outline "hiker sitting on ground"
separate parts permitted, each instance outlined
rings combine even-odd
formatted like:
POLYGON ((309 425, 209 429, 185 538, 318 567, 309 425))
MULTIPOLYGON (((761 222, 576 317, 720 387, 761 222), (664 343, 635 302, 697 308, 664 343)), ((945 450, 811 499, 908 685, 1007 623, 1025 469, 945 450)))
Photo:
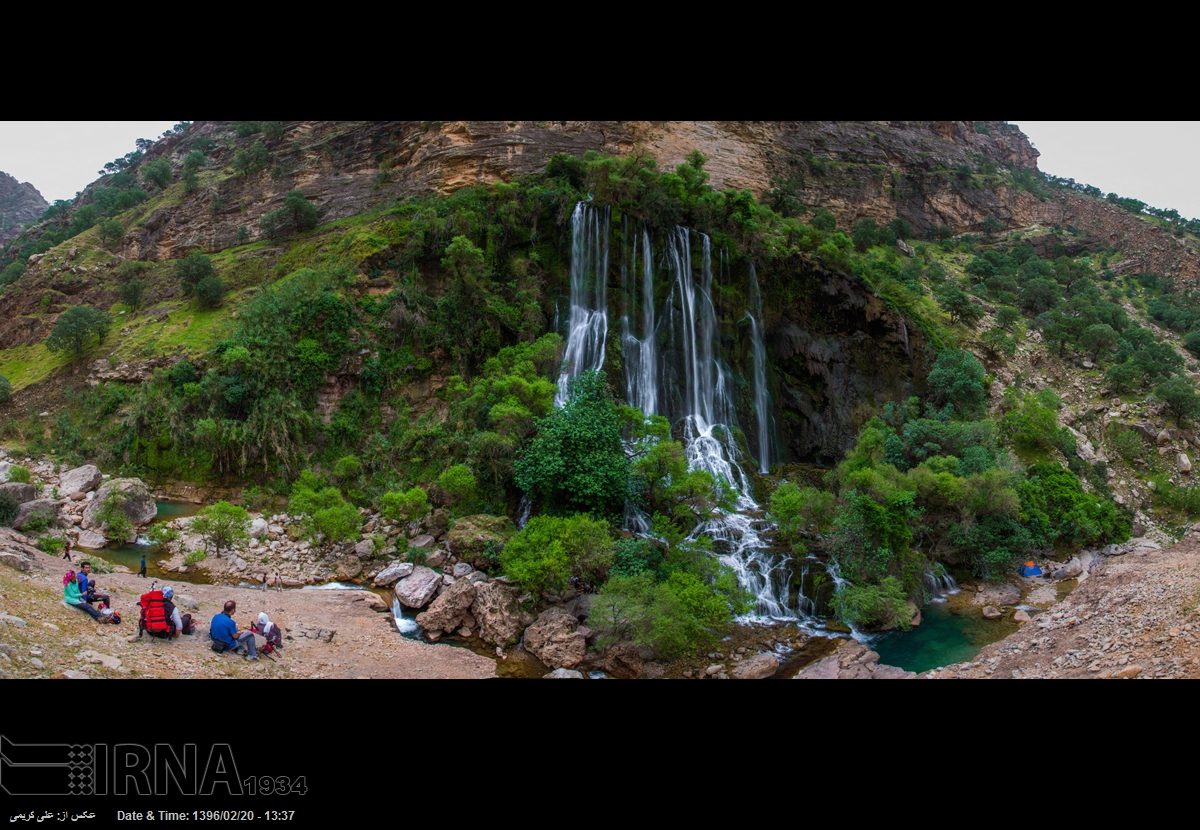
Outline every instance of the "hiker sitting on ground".
POLYGON ((104 622, 101 613, 83 600, 80 590, 76 573, 68 570, 63 577, 64 591, 64 602, 87 613, 97 621, 104 622))
POLYGON ((276 649, 282 649, 282 634, 279 626, 270 620, 266 612, 260 612, 257 619, 257 624, 251 629, 261 635, 265 637, 266 643, 276 649))
POLYGON ((86 602, 90 604, 101 600, 107 607, 111 607, 111 601, 109 595, 97 593, 98 588, 91 576, 91 569, 90 562, 82 561, 78 576, 80 592, 86 602))
POLYGON ((236 610, 236 603, 231 600, 225 603, 223 612, 213 617, 210 626, 210 636, 213 642, 212 649, 218 653, 228 651, 246 649, 246 660, 258 661, 253 632, 247 631, 238 631, 236 624, 231 617, 236 610))
POLYGON ((164 601, 164 611, 171 629, 170 636, 177 637, 182 633, 191 634, 193 630, 190 613, 181 616, 177 607, 173 604, 174 590, 171 586, 165 586, 162 590, 164 601))

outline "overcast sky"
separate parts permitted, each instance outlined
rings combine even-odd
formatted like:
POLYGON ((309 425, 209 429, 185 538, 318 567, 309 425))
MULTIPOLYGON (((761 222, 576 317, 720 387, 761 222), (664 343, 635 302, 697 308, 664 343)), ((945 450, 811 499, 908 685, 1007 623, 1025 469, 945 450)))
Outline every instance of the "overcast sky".
POLYGON ((104 164, 134 150, 136 138, 156 139, 180 121, 0 121, 0 169, 20 181, 32 183, 50 204, 59 199, 71 199, 88 184, 96 179, 104 164))
POLYGON ((1187 218, 1200 218, 1200 121, 1014 121, 1030 139, 1041 154, 1037 166, 1045 172, 1096 186, 1106 193, 1115 192, 1124 197, 1136 198, 1162 209, 1174 208, 1187 218))
MULTIPOLYGON (((1094 185, 1104 191, 1140 199, 1155 207, 1176 209, 1187 218, 1200 218, 1200 121, 1151 122, 1147 121, 1015 121, 1040 151, 1039 168, 1048 173, 1094 185)), ((48 202, 73 198, 78 191, 97 178, 103 164, 135 149, 135 140, 140 137, 155 139, 178 121, 4 121, 0 123, 0 170, 35 186, 48 202)))

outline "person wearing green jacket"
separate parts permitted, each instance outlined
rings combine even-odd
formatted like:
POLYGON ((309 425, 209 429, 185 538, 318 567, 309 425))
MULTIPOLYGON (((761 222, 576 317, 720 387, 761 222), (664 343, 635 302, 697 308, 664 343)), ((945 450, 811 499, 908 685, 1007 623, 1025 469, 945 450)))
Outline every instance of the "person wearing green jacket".
POLYGON ((98 621, 101 621, 101 613, 86 602, 81 593, 77 577, 74 571, 67 571, 63 578, 64 590, 64 600, 67 604, 84 611, 98 621))

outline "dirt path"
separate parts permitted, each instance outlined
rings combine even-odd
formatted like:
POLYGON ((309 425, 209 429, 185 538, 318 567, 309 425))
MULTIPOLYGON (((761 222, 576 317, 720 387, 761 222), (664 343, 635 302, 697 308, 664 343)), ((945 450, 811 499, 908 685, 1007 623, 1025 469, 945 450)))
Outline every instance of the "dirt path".
POLYGON ((923 676, 938 678, 1200 678, 1200 536, 1192 535, 1173 547, 1108 558, 1064 600, 1005 639, 985 647, 974 661, 934 670, 923 676))
POLYGON ((147 636, 137 639, 137 600, 151 582, 132 574, 97 575, 101 591, 112 596, 113 606, 123 617, 122 625, 98 625, 86 614, 63 604, 61 578, 69 563, 38 552, 28 574, 0 565, 0 613, 21 619, 25 624, 0 618, 0 670, 12 677, 51 677, 68 670, 92 677, 477 678, 495 677, 495 661, 461 648, 423 643, 401 637, 392 624, 390 614, 371 610, 370 598, 362 591, 272 591, 170 582, 179 596, 194 598, 200 609, 190 611, 198 625, 196 634, 168 642, 147 636), (239 604, 234 617, 240 628, 250 625, 263 610, 286 632, 285 646, 278 658, 248 662, 238 656, 214 654, 209 647, 208 624, 230 598, 239 604))

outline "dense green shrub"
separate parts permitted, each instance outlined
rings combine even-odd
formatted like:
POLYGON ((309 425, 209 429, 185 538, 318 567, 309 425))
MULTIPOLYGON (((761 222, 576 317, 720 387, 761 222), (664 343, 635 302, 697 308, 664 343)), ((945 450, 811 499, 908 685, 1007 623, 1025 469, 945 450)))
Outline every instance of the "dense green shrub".
POLYGON ((538 422, 538 433, 530 443, 526 452, 515 464, 516 482, 525 492, 545 500, 550 505, 615 513, 622 510, 629 491, 629 463, 622 444, 616 405, 607 387, 604 372, 588 371, 571 380, 568 399, 564 406, 538 422))
POLYGON ((22 483, 30 483, 32 477, 29 469, 19 465, 13 465, 8 472, 8 481, 22 483))
POLYGON ((898 628, 905 631, 910 628, 913 615, 907 592, 898 578, 890 576, 875 584, 857 586, 849 584, 835 594, 833 600, 834 611, 838 618, 855 627, 870 628, 898 628))
POLYGON ((451 466, 438 477, 437 483, 439 488, 446 493, 451 503, 456 505, 469 503, 474 499, 477 485, 476 479, 467 466, 459 464, 451 466))
POLYGON ((613 563, 614 551, 608 523, 585 514, 579 514, 566 518, 539 516, 532 518, 520 532, 507 542, 500 556, 504 573, 537 596, 544 592, 560 592, 566 588, 571 577, 577 577, 587 584, 598 585, 604 582, 613 563))
POLYGON ((208 257, 198 250, 194 250, 186 257, 180 260, 176 266, 175 271, 176 276, 179 280, 185 295, 189 295, 193 293, 200 282, 206 279, 215 277, 216 273, 208 257))
POLYGON ((984 382, 986 375, 984 367, 974 355, 967 351, 959 349, 947 349, 940 353, 928 378, 934 401, 940 404, 951 403, 957 412, 965 417, 982 412, 985 400, 984 382))
POLYGON ((384 517, 406 521, 413 521, 423 518, 429 511, 429 505, 426 492, 421 487, 414 487, 405 492, 394 492, 385 494, 381 499, 381 509, 384 517))
POLYGON ((12 387, 10 381, 5 377, 0 374, 0 404, 5 404, 11 401, 12 397, 12 387))
POLYGON ((362 525, 362 518, 357 509, 346 500, 337 488, 328 486, 322 488, 314 475, 306 470, 294 484, 288 504, 289 514, 306 516, 305 525, 310 534, 320 534, 326 542, 333 543, 349 540, 357 536, 362 525))
POLYGON ((13 495, 6 491, 0 492, 0 526, 10 526, 12 522, 15 518, 19 509, 19 505, 13 495))
POLYGON ((265 236, 273 238, 305 231, 316 227, 318 220, 318 207, 307 200, 302 191, 293 191, 286 196, 282 207, 266 214, 260 220, 260 228, 265 236))

